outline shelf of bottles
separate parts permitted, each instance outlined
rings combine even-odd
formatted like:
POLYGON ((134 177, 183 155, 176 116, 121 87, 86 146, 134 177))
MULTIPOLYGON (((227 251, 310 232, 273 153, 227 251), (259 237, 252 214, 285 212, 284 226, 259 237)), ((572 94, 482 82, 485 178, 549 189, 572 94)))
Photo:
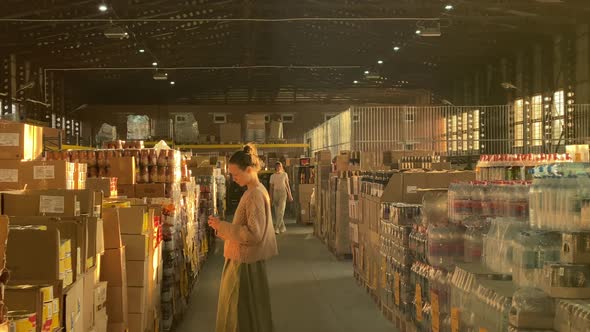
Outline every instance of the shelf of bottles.
POLYGON ((532 175, 531 171, 535 166, 547 165, 555 163, 567 163, 573 161, 569 154, 562 154, 555 153, 551 154, 514 154, 492 155, 481 155, 476 167, 476 179, 480 181, 524 180, 532 181, 532 175))

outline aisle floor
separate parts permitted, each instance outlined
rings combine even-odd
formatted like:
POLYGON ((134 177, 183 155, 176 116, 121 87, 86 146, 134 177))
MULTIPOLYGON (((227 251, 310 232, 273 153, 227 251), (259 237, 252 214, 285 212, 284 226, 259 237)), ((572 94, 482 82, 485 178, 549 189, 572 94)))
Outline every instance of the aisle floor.
MULTIPOLYGON (((351 260, 338 261, 318 239, 313 236, 311 227, 288 225, 288 232, 278 237, 280 255, 272 259, 267 265, 271 290, 274 323, 276 332, 322 332, 395 331, 393 324, 386 320, 369 296, 354 280, 351 260)), ((202 332, 214 332, 219 282, 223 265, 222 242, 218 242, 216 254, 210 257, 203 270, 198 284, 193 291, 190 306, 177 330, 179 332, 197 331, 202 332)))

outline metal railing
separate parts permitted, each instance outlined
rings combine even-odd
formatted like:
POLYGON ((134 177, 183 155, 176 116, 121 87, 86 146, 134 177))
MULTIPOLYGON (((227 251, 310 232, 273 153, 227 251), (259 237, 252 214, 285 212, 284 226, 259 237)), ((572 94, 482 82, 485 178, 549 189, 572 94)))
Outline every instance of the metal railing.
POLYGON ((582 144, 590 142, 590 105, 570 105, 569 113, 559 119, 548 119, 536 124, 527 118, 519 122, 515 122, 514 109, 510 104, 496 106, 352 106, 346 111, 323 123, 305 134, 304 141, 310 145, 310 152, 329 149, 333 155, 342 150, 373 151, 400 150, 430 150, 446 156, 473 156, 481 154, 563 152, 565 144, 582 144))

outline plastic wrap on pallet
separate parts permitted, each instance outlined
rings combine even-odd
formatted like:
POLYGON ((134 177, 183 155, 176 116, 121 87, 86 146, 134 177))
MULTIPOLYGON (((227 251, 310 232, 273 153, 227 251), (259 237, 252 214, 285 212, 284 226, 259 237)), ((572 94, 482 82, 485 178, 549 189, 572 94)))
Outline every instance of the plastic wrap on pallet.
POLYGON ((510 324, 516 327, 525 328, 540 328, 549 329, 553 327, 555 312, 555 300, 537 288, 519 288, 514 294, 512 298, 512 305, 510 311, 510 324))
POLYGON ((514 238, 518 235, 520 231, 524 230, 529 226, 519 221, 515 221, 510 219, 498 218, 491 220, 489 232, 483 236, 483 255, 482 260, 486 266, 494 272, 506 274, 512 274, 513 268, 512 256, 513 242, 514 238))
POLYGON ((554 330, 558 332, 563 332, 586 331, 590 325, 590 300, 558 300, 556 307, 556 313, 554 323, 554 330))
POLYGON ((427 258, 429 263, 434 266, 445 268, 452 270, 452 269, 456 262, 463 261, 464 253, 464 236, 465 228, 450 224, 448 225, 431 225, 428 229, 428 247, 427 258))
POLYGON ((426 225, 433 224, 446 224, 448 221, 448 196, 447 192, 435 191, 425 193, 422 199, 422 224, 426 225))
POLYGON ((516 284, 521 287, 539 287, 542 283, 544 278, 543 273, 545 262, 550 262, 559 261, 559 257, 561 248, 561 238, 560 234, 543 231, 528 230, 530 231, 522 231, 514 238, 512 258, 513 258, 513 279, 516 284))
POLYGON ((182 113, 174 115, 174 128, 175 142, 180 143, 189 144, 198 142, 199 136, 199 132, 198 123, 194 117, 193 113, 182 113))
POLYGON ((95 137, 95 139, 98 145, 102 145, 103 142, 115 141, 117 138, 117 131, 115 126, 112 126, 106 123, 103 123, 95 137))
POLYGON ((132 140, 144 140, 149 139, 150 135, 150 120, 148 116, 144 115, 127 115, 127 133, 126 138, 132 140))

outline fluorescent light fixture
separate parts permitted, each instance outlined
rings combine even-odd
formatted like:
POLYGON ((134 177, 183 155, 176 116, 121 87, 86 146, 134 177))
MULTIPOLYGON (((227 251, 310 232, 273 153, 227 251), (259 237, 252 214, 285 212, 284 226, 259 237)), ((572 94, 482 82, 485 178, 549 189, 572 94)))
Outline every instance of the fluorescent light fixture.
POLYGON ((445 10, 449 11, 454 9, 454 6, 450 4, 448 4, 445 6, 445 10))
POLYGON ((161 72, 157 72, 153 75, 153 79, 156 80, 167 80, 168 78, 167 79, 167 74, 161 72))
POLYGON ((139 49, 139 53, 143 53, 146 51, 143 49, 139 49))
POLYGON ((171 85, 175 85, 175 81, 171 81, 170 83, 171 85))
POLYGON ((368 70, 363 73, 367 75, 370 73, 370 72, 368 70))
POLYGON ((109 9, 108 8, 106 4, 100 4, 98 8, 100 10, 98 11, 105 12, 109 9))
POLYGON ((158 63, 157 62, 153 62, 152 65, 153 66, 158 66, 158 63))
POLYGON ((400 50, 400 47, 396 46, 392 49, 395 51, 396 51, 396 52, 400 50))
POLYGON ((378 60, 377 63, 379 64, 383 64, 383 61, 382 60, 378 60))

